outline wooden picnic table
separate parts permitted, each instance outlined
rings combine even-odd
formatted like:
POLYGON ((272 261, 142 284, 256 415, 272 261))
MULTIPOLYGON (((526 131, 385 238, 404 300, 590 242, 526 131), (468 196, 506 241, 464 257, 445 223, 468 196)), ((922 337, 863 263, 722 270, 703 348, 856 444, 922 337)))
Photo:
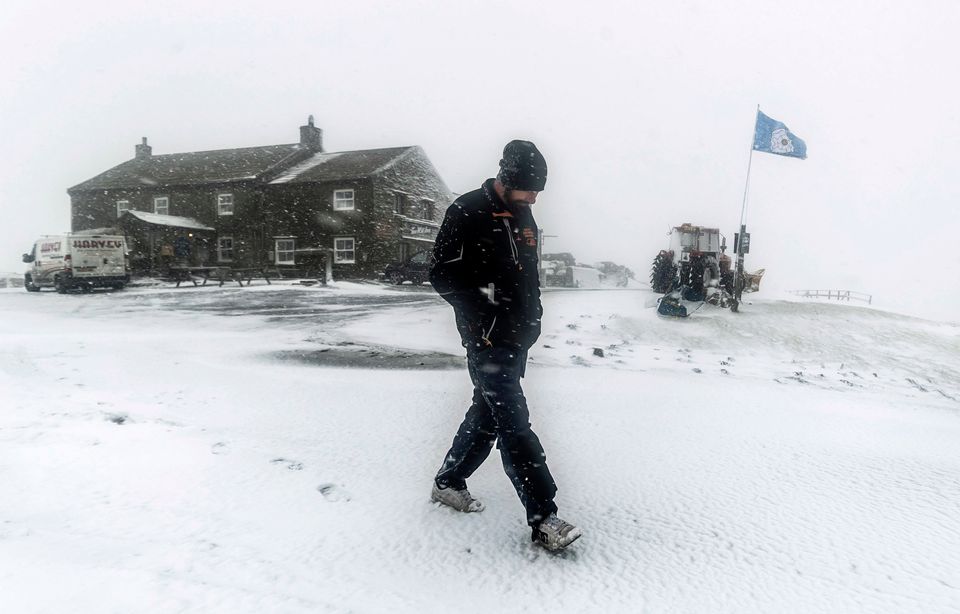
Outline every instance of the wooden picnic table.
POLYGON ((175 281, 178 288, 183 281, 191 281, 194 286, 201 285, 206 285, 208 281, 215 280, 219 282, 219 288, 227 281, 236 281, 242 287, 245 280, 249 286, 254 278, 261 278, 271 285, 266 269, 262 267, 246 268, 237 268, 210 266, 174 266, 169 269, 170 278, 175 281))
POLYGON ((197 278, 201 278, 205 286, 212 273, 219 271, 223 267, 199 266, 171 266, 169 269, 169 275, 171 279, 176 281, 176 287, 179 287, 182 282, 189 281, 195 286, 200 285, 197 278))
POLYGON ((230 268, 222 270, 218 276, 221 287, 226 280, 237 281, 242 288, 244 280, 249 286, 254 278, 261 278, 265 280, 268 285, 272 285, 264 267, 256 267, 252 268, 230 268))

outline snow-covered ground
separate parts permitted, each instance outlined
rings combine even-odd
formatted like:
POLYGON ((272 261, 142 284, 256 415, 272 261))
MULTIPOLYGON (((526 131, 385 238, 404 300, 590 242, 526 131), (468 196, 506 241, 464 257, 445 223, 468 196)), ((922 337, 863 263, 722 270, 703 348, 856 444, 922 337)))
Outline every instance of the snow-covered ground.
POLYGON ((468 404, 470 390, 449 310, 428 288, 339 285, 327 289, 280 286, 132 289, 117 293, 77 295, 0 290, 0 605, 2 612, 947 612, 960 610, 960 327, 852 306, 757 298, 737 315, 706 306, 687 320, 659 319, 648 290, 546 292, 544 334, 532 353, 525 383, 533 420, 558 483, 561 515, 584 528, 584 537, 565 553, 553 556, 531 545, 519 503, 494 454, 474 477, 470 489, 488 505, 482 514, 461 515, 428 502, 430 481, 468 404))

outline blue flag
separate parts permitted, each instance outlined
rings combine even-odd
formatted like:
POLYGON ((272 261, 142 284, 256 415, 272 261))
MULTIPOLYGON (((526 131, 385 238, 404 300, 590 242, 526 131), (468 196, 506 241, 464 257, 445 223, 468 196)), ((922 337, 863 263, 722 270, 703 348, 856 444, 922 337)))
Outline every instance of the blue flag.
POLYGON ((753 150, 802 159, 806 159, 806 145, 804 141, 796 136, 782 123, 773 119, 758 111, 753 150))

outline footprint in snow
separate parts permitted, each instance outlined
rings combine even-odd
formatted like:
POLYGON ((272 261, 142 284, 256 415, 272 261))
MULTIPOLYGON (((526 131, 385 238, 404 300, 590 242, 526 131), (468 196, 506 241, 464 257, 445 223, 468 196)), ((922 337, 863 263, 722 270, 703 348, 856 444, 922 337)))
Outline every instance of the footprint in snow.
POLYGON ((292 470, 299 471, 303 469, 304 467, 303 463, 280 457, 271 460, 270 462, 273 464, 283 464, 287 469, 292 470))
POLYGON ((126 423, 129 419, 128 415, 123 413, 114 413, 105 413, 105 419, 113 423, 118 425, 122 425, 126 423))
POLYGON ((333 483, 323 483, 317 486, 317 489, 327 502, 351 501, 351 497, 348 491, 346 491, 343 487, 333 483))
POLYGON ((524 552, 527 559, 531 564, 536 561, 542 556, 557 560, 566 560, 574 562, 580 558, 575 544, 569 548, 557 551, 550 551, 526 539, 520 546, 521 551, 524 552))
POLYGON ((211 453, 219 455, 229 454, 230 450, 227 444, 223 442, 217 442, 211 446, 211 453))

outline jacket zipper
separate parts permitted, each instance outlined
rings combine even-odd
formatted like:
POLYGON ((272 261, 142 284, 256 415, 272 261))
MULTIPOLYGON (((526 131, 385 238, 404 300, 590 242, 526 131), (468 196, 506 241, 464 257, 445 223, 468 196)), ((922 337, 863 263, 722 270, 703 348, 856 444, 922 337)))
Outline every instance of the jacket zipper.
POLYGON ((481 337, 484 342, 487 346, 492 346, 492 343, 489 338, 496 323, 497 317, 495 316, 492 321, 490 327, 481 337))
POLYGON ((508 232, 507 235, 511 250, 511 254, 514 261, 518 268, 522 268, 519 261, 519 254, 513 236, 513 231, 507 218, 503 218, 503 222, 508 232))

